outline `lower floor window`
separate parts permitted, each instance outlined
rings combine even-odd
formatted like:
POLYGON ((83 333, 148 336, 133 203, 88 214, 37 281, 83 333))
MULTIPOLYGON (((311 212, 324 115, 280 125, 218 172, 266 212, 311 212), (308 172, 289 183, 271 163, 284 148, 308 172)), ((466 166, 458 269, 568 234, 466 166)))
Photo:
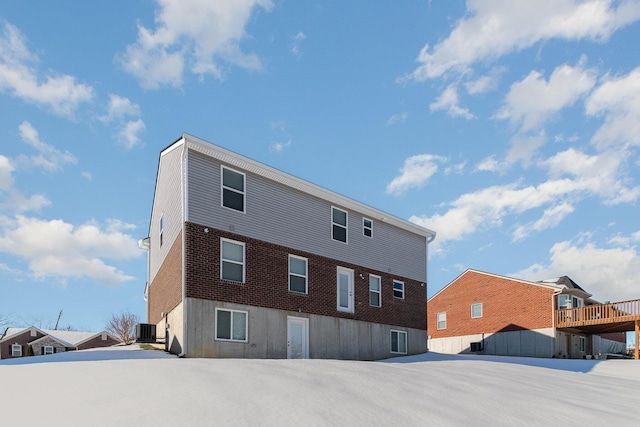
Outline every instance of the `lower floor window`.
POLYGON ((247 342, 247 333, 248 327, 247 316, 247 312, 234 310, 220 309, 216 308, 216 340, 232 341, 247 342))
POLYGON ((391 352, 394 353, 407 354, 407 336, 406 332, 402 331, 391 330, 391 352))
POLYGON ((44 346, 43 350, 43 354, 46 355, 54 354, 54 347, 52 346, 44 346))
POLYGON ((22 346, 18 344, 15 344, 11 346, 12 356, 15 357, 21 357, 22 355, 22 346))

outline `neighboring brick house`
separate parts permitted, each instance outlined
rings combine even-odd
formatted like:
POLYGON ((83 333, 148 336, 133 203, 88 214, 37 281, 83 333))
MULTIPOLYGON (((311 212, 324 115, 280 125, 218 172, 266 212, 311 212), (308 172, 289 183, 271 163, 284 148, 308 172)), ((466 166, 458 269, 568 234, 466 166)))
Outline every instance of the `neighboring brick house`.
POLYGON ((51 330, 44 330, 34 327, 27 328, 7 328, 0 337, 0 359, 37 355, 45 355, 75 350, 80 350, 99 347, 107 347, 122 343, 117 338, 104 331, 100 332, 86 332, 51 330))
POLYGON ((436 236, 433 232, 186 134, 161 152, 159 162, 148 237, 140 241, 140 246, 148 250, 148 279, 146 289, 148 323, 156 325, 158 337, 164 334, 168 351, 191 357, 302 358, 378 359, 400 354, 412 354, 426 351, 426 305, 427 245, 436 236))
POLYGON ((555 310, 559 308, 574 308, 598 303, 586 292, 567 276, 539 282, 531 282, 469 269, 463 273, 427 301, 428 323, 428 346, 430 351, 449 353, 481 352, 485 354, 520 356, 578 358, 601 353, 620 353, 626 351, 626 333, 615 333, 596 335, 574 330, 558 330, 555 326, 555 310))

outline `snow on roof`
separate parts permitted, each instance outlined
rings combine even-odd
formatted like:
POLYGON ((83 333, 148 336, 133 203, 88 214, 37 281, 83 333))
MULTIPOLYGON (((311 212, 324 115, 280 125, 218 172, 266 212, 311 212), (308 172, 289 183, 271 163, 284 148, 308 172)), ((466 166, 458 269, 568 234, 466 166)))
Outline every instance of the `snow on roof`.
POLYGON ((63 344, 73 347, 79 343, 99 334, 103 332, 87 332, 73 331, 55 330, 41 329, 33 327, 28 328, 7 328, 4 337, 7 338, 33 328, 47 335, 54 337, 63 344))

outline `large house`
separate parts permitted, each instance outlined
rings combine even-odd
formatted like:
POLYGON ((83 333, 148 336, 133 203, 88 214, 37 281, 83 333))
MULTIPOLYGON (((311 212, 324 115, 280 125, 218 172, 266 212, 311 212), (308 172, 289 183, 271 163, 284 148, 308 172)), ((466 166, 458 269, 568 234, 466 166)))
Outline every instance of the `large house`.
POLYGON ((606 310, 622 312, 615 304, 599 304, 591 295, 566 276, 539 282, 527 281, 469 269, 463 273, 428 300, 428 346, 430 351, 446 353, 466 353, 471 352, 496 355, 571 358, 594 357, 611 353, 622 353, 626 351, 626 334, 620 331, 629 326, 606 321, 597 313, 604 314, 606 310))
POLYGON ((159 339, 164 333, 167 350, 188 357, 376 359, 426 351, 426 308, 427 246, 436 233, 189 135, 185 134, 160 153, 148 238, 140 240, 140 246, 148 250, 148 279, 146 288, 148 324, 155 325, 159 339))
POLYGON ((113 346, 122 342, 118 339, 105 331, 99 332, 89 332, 54 330, 39 329, 33 326, 28 328, 7 328, 0 337, 0 359, 6 359, 20 357, 45 355, 75 350, 82 350, 92 348, 113 346))

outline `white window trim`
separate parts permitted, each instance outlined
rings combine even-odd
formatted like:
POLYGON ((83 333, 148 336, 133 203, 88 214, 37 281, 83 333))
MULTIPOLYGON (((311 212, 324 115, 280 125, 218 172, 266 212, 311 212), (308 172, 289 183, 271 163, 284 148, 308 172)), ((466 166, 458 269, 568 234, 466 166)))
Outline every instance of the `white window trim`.
POLYGON ((481 318, 483 315, 483 304, 481 303, 474 303, 472 304, 471 305, 471 318, 481 318), (480 306, 480 315, 478 316, 474 316, 473 313, 473 307, 476 306, 480 306))
POLYGON ((18 344, 12 344, 11 349, 11 353, 12 357, 22 357, 22 345, 18 344), (15 354, 18 353, 20 354, 15 354))
POLYGON ((391 329, 390 338, 390 352, 394 354, 407 354, 408 346, 408 339, 407 332, 393 329, 391 329), (393 351, 393 338, 392 338, 394 333, 397 333, 399 337, 401 333, 402 334, 403 334, 405 338, 405 350, 404 352, 400 351, 393 351))
POLYGON ((54 353, 54 347, 52 346, 43 346, 43 355, 55 354, 54 353), (47 349, 50 349, 50 352, 47 352, 47 349))
POLYGON ((222 308, 215 307, 215 330, 214 341, 233 342, 248 342, 248 333, 249 315, 247 311, 222 308), (218 338, 218 315, 217 315, 219 311, 231 312, 231 320, 230 324, 231 330, 230 337, 231 335, 232 339, 218 338), (233 339, 233 325, 234 313, 243 313, 245 316, 245 339, 243 340, 233 339))
POLYGON ((441 312, 437 313, 436 320, 436 324, 437 330, 445 330, 447 327, 446 310, 445 312, 441 312), (444 315, 444 321, 443 319, 444 325, 444 327, 440 327, 440 315, 444 315))
POLYGON ((375 307, 377 308, 382 307, 382 293, 381 295, 382 287, 382 280, 381 276, 370 274, 369 277, 369 294, 370 306, 375 307), (379 305, 372 305, 371 302, 371 293, 377 293, 378 297, 379 305), (371 278, 377 278, 378 280, 378 290, 372 290, 371 285, 371 278))
POLYGON ((368 238, 373 238, 373 220, 363 217, 363 235, 368 238), (371 236, 367 236, 366 234, 366 230, 370 230, 371 234, 371 236), (368 228, 365 224, 368 220, 371 224, 370 228, 369 226, 368 228))
POLYGON ((331 239, 338 242, 345 244, 348 244, 348 211, 346 211, 346 210, 333 206, 331 208, 331 239), (339 227, 343 227, 345 230, 345 240, 344 242, 340 240, 334 238, 333 231, 333 227, 334 225, 339 227), (334 210, 337 210, 345 213, 345 225, 339 224, 334 222, 333 219, 333 214, 334 210))
POLYGON ((245 283, 246 279, 246 250, 245 243, 225 238, 221 238, 220 243, 220 279, 226 282, 237 283, 245 283), (241 245, 243 249, 243 259, 242 263, 232 260, 227 260, 223 258, 223 249, 222 251, 223 242, 241 245), (242 264, 242 281, 238 282, 233 280, 223 278, 223 262, 227 262, 235 264, 242 264))
POLYGON ((299 294, 308 294, 308 259, 306 258, 290 254, 289 255, 289 264, 288 262, 289 268, 289 272, 288 276, 289 280, 289 291, 299 294), (305 272, 304 276, 296 273, 291 273, 291 259, 293 258, 305 261, 305 272), (303 292, 296 291, 291 289, 291 275, 298 277, 303 277, 305 280, 305 291, 303 292))
POLYGON ((557 299, 558 309, 564 309, 569 308, 570 304, 570 299, 571 301, 570 295, 566 294, 559 294, 557 299), (565 306, 564 308, 560 308, 560 299, 561 297, 566 300, 565 306))
POLYGON ((405 298, 405 284, 403 281, 395 280, 394 278, 393 283, 393 294, 394 298, 404 300, 405 298), (396 282, 397 283, 402 285, 402 290, 401 288, 402 295, 401 297, 397 297, 394 293, 398 290, 399 291, 401 290, 395 288, 395 286, 396 282))
POLYGON ((222 207, 231 211, 237 212, 246 213, 247 203, 246 192, 247 184, 246 175, 245 173, 229 167, 221 165, 220 176, 220 201, 222 207), (224 169, 237 173, 243 176, 244 191, 240 191, 234 188, 228 187, 224 185, 224 169), (243 210, 241 211, 224 205, 224 189, 237 193, 242 194, 243 198, 243 210))

